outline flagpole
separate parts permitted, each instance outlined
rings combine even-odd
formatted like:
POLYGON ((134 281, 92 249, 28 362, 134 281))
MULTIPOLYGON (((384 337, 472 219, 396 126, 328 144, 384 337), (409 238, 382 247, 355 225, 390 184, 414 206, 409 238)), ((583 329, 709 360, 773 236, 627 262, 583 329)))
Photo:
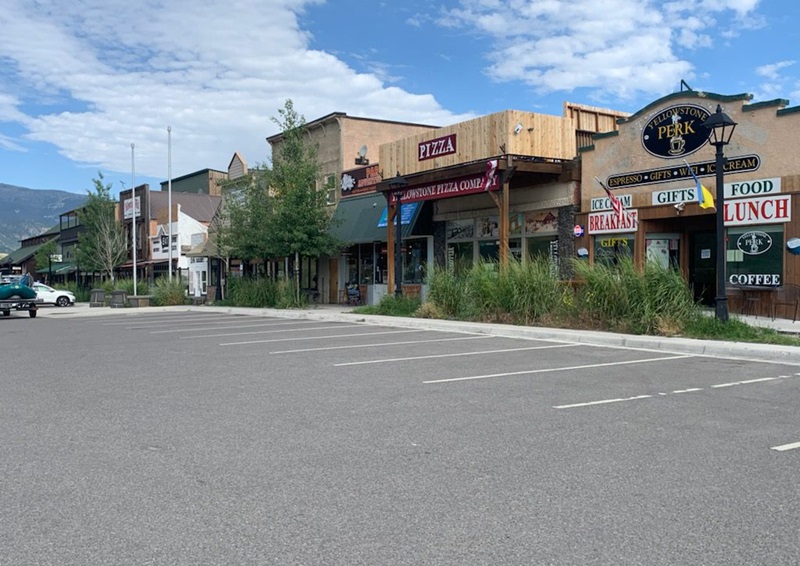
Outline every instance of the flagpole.
POLYGON ((136 233, 137 229, 136 222, 136 195, 134 155, 135 145, 131 142, 131 159, 132 181, 132 245, 133 249, 132 253, 133 273, 133 295, 137 296, 137 240, 136 233))
POLYGON ((172 281, 173 271, 172 230, 172 180, 171 157, 171 126, 168 125, 167 129, 168 135, 168 237, 169 241, 168 246, 168 257, 169 281, 172 281))

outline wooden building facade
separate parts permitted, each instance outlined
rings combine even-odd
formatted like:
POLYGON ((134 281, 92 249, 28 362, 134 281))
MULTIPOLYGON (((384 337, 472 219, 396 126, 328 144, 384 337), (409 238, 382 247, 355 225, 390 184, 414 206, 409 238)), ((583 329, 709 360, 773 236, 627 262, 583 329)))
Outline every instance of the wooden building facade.
MULTIPOLYGON (((389 207, 386 234, 388 254, 387 284, 394 289, 394 220, 399 195, 401 215, 406 207, 415 207, 420 218, 430 219, 428 230, 403 239, 402 281, 404 286, 423 282, 416 274, 430 265, 450 266, 458 272, 481 260, 505 264, 512 255, 521 259, 542 253, 555 260, 574 255, 572 231, 580 200, 579 172, 575 160, 579 140, 599 132, 613 132, 625 114, 609 110, 566 103, 563 116, 546 115, 516 110, 507 110, 391 142, 380 146, 380 163, 384 178, 377 188, 384 196, 389 207), (398 173, 408 185, 397 193, 390 188, 390 181, 398 173)), ((560 262, 560 269, 567 270, 568 262, 560 262)))

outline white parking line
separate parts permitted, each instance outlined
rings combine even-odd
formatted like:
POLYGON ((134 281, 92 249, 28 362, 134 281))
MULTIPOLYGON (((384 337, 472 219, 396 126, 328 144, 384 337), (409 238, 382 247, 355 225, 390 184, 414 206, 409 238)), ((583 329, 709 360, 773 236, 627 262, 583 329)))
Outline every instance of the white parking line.
POLYGON ((635 400, 645 399, 652 398, 652 395, 641 395, 633 397, 623 398, 611 399, 596 401, 581 403, 566 405, 555 406, 554 409, 563 409, 583 407, 597 405, 624 402, 635 400))
POLYGON ((270 352, 270 354, 284 354, 308 352, 358 348, 360 349, 374 347, 381 347, 403 345, 419 344, 424 343, 467 340, 484 339, 494 339, 495 336, 482 334, 476 335, 440 339, 424 340, 404 341, 383 343, 367 344, 354 344, 338 346, 277 351, 270 352))
POLYGON ((733 382, 711 385, 712 388, 722 388, 735 386, 763 382, 778 380, 782 377, 768 377, 766 378, 761 378, 749 380, 733 382))
POLYGON ((568 344, 554 345, 530 347, 493 350, 476 351, 456 353, 440 354, 421 356, 407 357, 362 361, 334 364, 334 367, 349 366, 404 361, 453 357, 494 354, 512 352, 555 348, 572 347, 580 345, 570 343, 568 344))
POLYGON ((239 332, 218 333, 201 335, 183 336, 178 338, 182 340, 195 340, 199 338, 209 338, 258 334, 281 333, 306 331, 315 330, 321 330, 358 327, 358 326, 348 323, 347 324, 337 325, 332 325, 320 327, 310 327, 270 330, 266 330, 239 332))
POLYGON ((152 333, 165 333, 174 332, 168 327, 179 327, 188 331, 240 325, 241 327, 264 326, 282 326, 292 324, 309 324, 316 321, 292 321, 288 322, 266 319, 256 319, 248 318, 245 322, 252 322, 255 324, 243 325, 243 319, 229 319, 222 320, 218 319, 207 321, 187 321, 175 322, 171 321, 161 322, 155 322, 145 325, 132 326, 126 327, 126 329, 133 330, 153 328, 160 328, 165 330, 158 330, 150 332, 152 333))
MULTIPOLYGON (((260 323, 243 325, 240 320, 236 322, 226 322, 225 324, 239 328, 275 327, 301 323, 306 324, 317 321, 298 321, 278 323, 274 322, 264 322, 260 323)), ((205 330, 212 330, 221 326, 214 323, 214 325, 207 325, 204 327, 179 328, 163 330, 155 330, 149 332, 152 334, 161 334, 187 332, 195 332, 205 330)), ((299 329, 293 329, 285 330, 281 329, 276 331, 305 330, 308 328, 301 328, 299 329)))
MULTIPOLYGON (((612 403, 653 397, 650 395, 643 395, 627 398, 611 399, 574 404, 554 406, 555 409, 561 409, 583 407, 608 403, 612 403)), ((777 377, 760 378, 713 385, 709 386, 712 388, 723 388, 787 379, 793 376, 782 375, 777 377)), ((703 388, 689 388, 687 389, 675 390, 670 393, 658 393, 658 396, 667 396, 671 394, 682 394, 703 391, 703 388)))
POLYGON ((800 448, 800 442, 796 442, 794 443, 777 446, 772 447, 769 449, 781 452, 790 450, 800 448))
POLYGON ((341 334, 333 336, 298 337, 264 340, 249 341, 228 343, 221 343, 220 346, 231 346, 257 344, 276 342, 294 341, 317 340, 366 336, 371 336, 383 334, 394 334, 414 332, 420 332, 419 328, 418 329, 405 330, 381 332, 374 332, 351 334, 341 334))
POLYGON ((521 375, 586 369, 624 365, 636 364, 687 358, 695 357, 691 355, 679 355, 675 356, 671 356, 638 360, 633 360, 576 366, 557 368, 530 370, 474 376, 425 381, 424 384, 433 384, 485 379, 521 375))
POLYGON ((113 322, 105 322, 101 325, 108 326, 127 325, 139 323, 145 324, 156 323, 167 323, 189 321, 230 319, 233 316, 238 316, 241 321, 242 315, 213 314, 181 316, 169 315, 161 315, 154 313, 152 314, 130 315, 125 315, 126 320, 120 320, 113 322))

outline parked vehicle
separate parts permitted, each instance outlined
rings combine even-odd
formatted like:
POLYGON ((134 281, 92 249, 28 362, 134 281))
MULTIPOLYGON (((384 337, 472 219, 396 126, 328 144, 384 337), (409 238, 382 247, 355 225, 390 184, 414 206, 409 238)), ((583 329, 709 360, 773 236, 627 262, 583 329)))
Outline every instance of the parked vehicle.
POLYGON ((33 288, 36 292, 36 296, 43 304, 53 304, 60 307, 70 306, 75 303, 75 297, 72 292, 65 290, 58 290, 44 284, 38 282, 33 284, 33 288))
POLYGON ((36 292, 30 285, 32 278, 27 274, 23 276, 15 279, 9 278, 0 285, 0 312, 4 316, 10 316, 12 310, 23 311, 28 311, 31 318, 36 317, 37 313, 38 304, 42 302, 37 296, 36 292))

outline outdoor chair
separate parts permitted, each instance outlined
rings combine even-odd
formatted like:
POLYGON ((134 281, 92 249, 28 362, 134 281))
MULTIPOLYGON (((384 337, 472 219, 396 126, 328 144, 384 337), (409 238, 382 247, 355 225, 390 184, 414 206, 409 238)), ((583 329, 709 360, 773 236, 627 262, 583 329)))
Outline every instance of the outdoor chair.
POLYGON ((355 284, 347 285, 347 304, 349 305, 358 306, 362 304, 362 299, 360 290, 359 286, 355 284))
POLYGON ((761 298, 761 294, 760 290, 754 288, 741 285, 733 285, 739 291, 740 305, 740 314, 747 315, 757 316, 758 312, 758 308, 761 298))
POLYGON ((796 322, 798 313, 798 307, 800 304, 800 286, 792 284, 784 284, 782 288, 778 291, 778 295, 772 305, 772 320, 776 318, 777 313, 779 306, 787 319, 790 310, 792 314, 792 321, 796 322))

